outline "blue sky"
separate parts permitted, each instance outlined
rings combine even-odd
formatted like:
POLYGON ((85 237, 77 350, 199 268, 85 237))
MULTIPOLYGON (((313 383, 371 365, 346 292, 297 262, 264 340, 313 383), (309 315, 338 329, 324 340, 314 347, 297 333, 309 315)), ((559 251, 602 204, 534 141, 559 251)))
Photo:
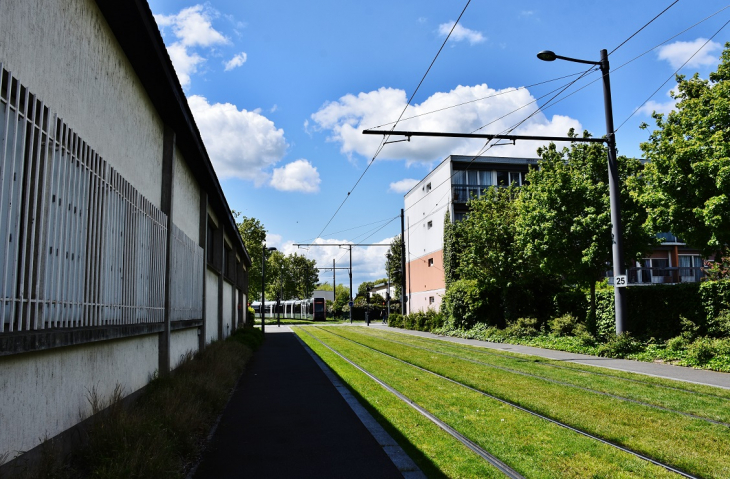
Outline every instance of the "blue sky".
MULTIPOLYGON (((450 154, 475 155, 485 143, 474 140, 414 138, 411 142, 387 145, 355 189, 351 190, 377 149, 379 137, 361 135, 360 130, 397 120, 466 2, 402 1, 349 2, 326 0, 302 2, 271 0, 265 2, 150 0, 150 4, 231 208, 261 220, 269 233, 268 243, 286 252, 298 251, 328 267, 336 257, 339 266, 347 266, 347 252, 334 247, 298 249, 291 244, 302 242, 343 243, 357 242, 386 243, 400 230, 399 221, 387 222, 399 214, 407 188, 450 154), (322 230, 350 191, 351 195, 326 229, 322 230)), ((521 121, 552 96, 548 93, 576 77, 529 86, 586 70, 582 65, 560 61, 544 63, 534 55, 545 48, 568 57, 597 60, 601 49, 613 50, 672 2, 513 1, 499 3, 473 0, 406 111, 404 118, 484 97, 490 98, 401 122, 398 129, 470 132, 518 108, 523 108, 481 130, 495 134, 521 121)), ((721 1, 680 1, 610 56, 614 117, 617 133, 619 154, 640 157, 639 144, 649 136, 637 126, 650 120, 651 110, 669 111, 673 103, 667 93, 675 86, 672 73, 694 54, 680 73, 705 76, 716 68, 723 44, 730 39, 730 28, 720 29, 730 18, 730 7, 657 48, 653 48, 726 6, 721 1), (624 67, 616 68, 648 51, 624 67)), ((569 128, 587 129, 597 137, 606 133, 600 76, 594 73, 565 91, 562 101, 534 115, 513 133, 564 136, 569 128)), ((384 276, 384 247, 354 248, 353 257, 354 284, 384 276)), ((491 148, 489 156, 534 156, 539 144, 526 142, 491 148)))

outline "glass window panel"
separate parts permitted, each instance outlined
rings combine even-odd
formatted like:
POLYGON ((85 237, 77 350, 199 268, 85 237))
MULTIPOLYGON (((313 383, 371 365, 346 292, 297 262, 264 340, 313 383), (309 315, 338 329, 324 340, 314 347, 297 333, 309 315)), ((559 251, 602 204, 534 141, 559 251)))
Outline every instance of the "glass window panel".
POLYGON ((481 171, 480 174, 480 185, 485 186, 490 186, 492 183, 492 172, 490 171, 481 171))
POLYGON ((506 186, 510 183, 508 183, 509 179, 509 175, 508 172, 501 171, 497 171, 497 185, 500 186, 506 186))
POLYGON ((466 172, 462 170, 458 171, 454 172, 453 180, 453 184, 456 184, 461 185, 466 184, 465 174, 466 172))
POLYGON ((514 184, 518 186, 520 186, 520 172, 510 172, 509 177, 510 175, 510 184, 514 184))

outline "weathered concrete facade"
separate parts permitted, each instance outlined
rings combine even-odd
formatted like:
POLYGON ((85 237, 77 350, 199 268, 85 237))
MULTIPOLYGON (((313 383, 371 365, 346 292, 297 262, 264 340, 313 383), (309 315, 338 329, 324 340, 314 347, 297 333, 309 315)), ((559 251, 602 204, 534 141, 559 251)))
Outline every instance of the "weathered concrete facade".
POLYGON ((0 96, 0 170, 5 178, 0 188, 11 189, 33 199, 9 209, 12 195, 0 195, 0 222, 17 235, 37 226, 7 257, 0 278, 0 433, 0 464, 36 447, 41 440, 62 434, 91 414, 88 398, 92 392, 106 399, 118 385, 126 396, 144 387, 155 373, 165 374, 188 353, 229 334, 241 323, 236 314, 238 298, 245 298, 249 258, 237 229, 146 1, 119 2, 99 0, 3 2, 0 18, 0 71, 3 81, 0 96), (228 268, 224 265, 224 237, 234 260, 228 268), (59 231, 76 231, 72 246, 59 231), (11 171, 26 182, 8 180, 11 171), (209 221, 217 233, 208 236, 209 221), (31 168, 24 163, 32 156, 35 162, 31 168), (79 278, 75 289, 66 285, 79 278))

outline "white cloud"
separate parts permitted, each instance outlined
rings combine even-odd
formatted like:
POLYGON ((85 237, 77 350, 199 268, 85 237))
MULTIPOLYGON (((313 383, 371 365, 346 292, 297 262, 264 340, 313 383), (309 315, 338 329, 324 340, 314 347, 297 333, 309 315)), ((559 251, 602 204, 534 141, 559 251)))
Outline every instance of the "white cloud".
POLYGON ((694 68, 704 66, 712 65, 718 62, 718 56, 712 53, 722 50, 722 44, 710 40, 698 53, 698 51, 708 39, 700 38, 690 42, 677 41, 671 44, 660 47, 657 53, 658 59, 668 61, 673 68, 679 68, 686 61, 692 57, 687 63, 686 67, 694 68))
POLYGON ((299 159, 280 168, 275 168, 270 183, 275 189, 282 191, 298 191, 308 193, 318 192, 321 180, 317 168, 312 166, 310 162, 304 159, 299 159))
POLYGON ((195 53, 191 53, 182 45, 178 43, 174 43, 167 48, 169 54, 180 83, 184 87, 190 86, 190 76, 197 71, 198 65, 204 62, 204 58, 195 53))
POLYGON ((186 87, 190 85, 190 76, 198 70, 198 66, 206 59, 191 49, 198 47, 210 48, 217 45, 230 43, 229 39, 213 28, 211 22, 213 18, 217 16, 217 12, 211 8, 199 4, 182 10, 178 14, 170 15, 154 15, 156 22, 163 32, 165 27, 170 27, 177 40, 168 46, 167 49, 176 72, 182 86, 186 87))
POLYGON ((667 114, 676 108, 677 100, 671 98, 671 90, 667 92, 666 96, 670 98, 668 101, 663 103, 650 100, 637 110, 637 114, 638 113, 644 114, 650 117, 655 110, 658 113, 667 114))
MULTIPOLYGON (((484 42, 486 39, 481 32, 475 31, 464 27, 460 24, 457 24, 450 36, 450 39, 457 42, 467 40, 472 45, 484 42)), ((439 25, 438 30, 439 35, 444 37, 447 36, 454 26, 455 22, 452 21, 439 25)))
POLYGON ((235 68, 243 65, 247 60, 247 55, 245 52, 241 52, 233 57, 232 59, 225 63, 225 71, 229 71, 235 68))
POLYGON ((197 5, 183 9, 177 15, 154 15, 159 26, 164 27, 172 27, 173 32, 181 44, 186 47, 197 46, 209 47, 218 44, 226 44, 230 41, 223 35, 212 27, 212 19, 217 16, 217 12, 211 8, 207 8, 202 5, 197 5))
POLYGON ((281 160, 286 152, 288 146, 284 137, 284 130, 276 128, 273 122, 256 111, 238 110, 235 105, 228 103, 209 104, 206 98, 195 95, 188 98, 188 103, 192 111, 208 152, 217 174, 222 178, 229 178, 233 177, 253 180, 260 184, 269 178, 263 170, 281 160))
POLYGON ((407 178, 400 181, 390 183, 389 190, 396 193, 406 193, 412 189, 419 181, 419 180, 407 178))
POLYGON ((275 247, 279 249, 281 248, 283 239, 281 235, 267 232, 265 242, 267 247, 275 247))
MULTIPOLYGON (((448 92, 439 92, 406 110, 404 118, 502 93, 498 96, 408 120, 402 120, 397 129, 418 131, 471 132, 493 121, 480 132, 497 133, 507 130, 534 110, 534 104, 501 119, 505 115, 535 100, 528 90, 512 88, 498 91, 482 84, 473 86, 460 86, 448 92)), ((319 130, 330 130, 329 140, 340 143, 342 152, 350 157, 354 153, 371 158, 383 137, 376 135, 363 135, 361 130, 396 120, 406 104, 406 94, 402 89, 382 88, 371 92, 345 95, 337 101, 326 104, 311 117, 319 130)), ((456 154, 470 155, 479 151, 486 141, 470 139, 413 137, 410 142, 403 142, 386 145, 378 159, 405 159, 410 163, 439 161, 449 155, 456 154)), ((571 127, 578 132, 582 132, 582 125, 576 120, 565 116, 555 115, 549 120, 541 111, 523 123, 513 134, 550 136, 565 136, 571 127)), ((539 143, 522 141, 513 146, 502 146, 491 150, 486 154, 515 157, 535 157, 539 143)))

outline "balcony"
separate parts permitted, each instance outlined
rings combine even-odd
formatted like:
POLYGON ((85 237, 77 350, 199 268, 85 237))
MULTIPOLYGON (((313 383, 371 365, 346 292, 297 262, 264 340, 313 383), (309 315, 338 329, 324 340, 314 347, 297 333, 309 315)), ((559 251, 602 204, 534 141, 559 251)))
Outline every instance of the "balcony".
MULTIPOLYGON (((701 281, 705 274, 705 267, 633 267, 628 269, 627 273, 629 285, 675 284, 684 283, 692 283, 701 281)), ((613 271, 607 271, 608 284, 613 285, 613 271)))

